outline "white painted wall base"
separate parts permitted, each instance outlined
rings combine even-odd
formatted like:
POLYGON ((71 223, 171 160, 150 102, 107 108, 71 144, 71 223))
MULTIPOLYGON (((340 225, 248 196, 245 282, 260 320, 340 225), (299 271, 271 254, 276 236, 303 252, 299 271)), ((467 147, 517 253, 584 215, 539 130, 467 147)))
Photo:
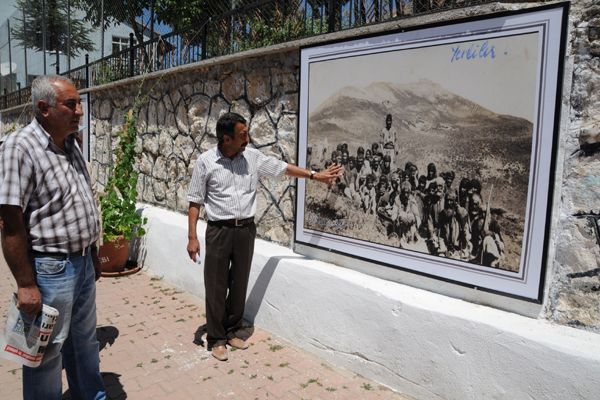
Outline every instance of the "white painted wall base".
MULTIPOLYGON (((248 292, 246 317, 259 327, 268 330, 325 359, 418 399, 472 400, 493 399, 517 400, 522 399, 591 400, 600 398, 600 335, 521 316, 373 277, 358 272, 297 255, 287 248, 257 239, 248 292)), ((203 267, 187 259, 187 218, 183 215, 145 205, 143 214, 149 218, 148 231, 142 247, 145 266, 149 273, 203 298, 203 267)), ((203 234, 205 226, 201 223, 198 230, 203 234)))

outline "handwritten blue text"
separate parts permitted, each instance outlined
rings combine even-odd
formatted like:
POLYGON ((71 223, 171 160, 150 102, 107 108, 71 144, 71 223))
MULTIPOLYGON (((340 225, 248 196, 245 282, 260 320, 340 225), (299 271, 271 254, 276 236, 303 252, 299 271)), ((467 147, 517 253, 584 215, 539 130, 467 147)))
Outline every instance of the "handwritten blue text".
POLYGON ((468 48, 464 48, 460 46, 452 47, 452 53, 451 62, 462 60, 487 59, 495 59, 496 55, 496 51, 495 46, 491 45, 486 41, 482 44, 471 44, 468 48))

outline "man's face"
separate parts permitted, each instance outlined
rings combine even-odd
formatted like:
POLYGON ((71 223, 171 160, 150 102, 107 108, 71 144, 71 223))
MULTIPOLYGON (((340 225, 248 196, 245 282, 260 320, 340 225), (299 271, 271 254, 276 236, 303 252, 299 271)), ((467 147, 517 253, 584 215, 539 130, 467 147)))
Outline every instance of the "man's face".
POLYGON ((246 124, 239 122, 234 125, 234 137, 232 138, 226 134, 224 137, 225 143, 229 142, 229 147, 230 145, 232 151, 235 151, 235 153, 240 153, 244 151, 249 142, 249 138, 248 131, 246 124))
POLYGON ((386 128, 389 129, 391 128, 392 124, 392 119, 391 115, 386 117, 386 128))
POLYGON ((452 185, 454 178, 450 174, 446 174, 445 179, 444 177, 447 186, 450 187, 452 185))
POLYGON ((446 199, 445 208, 450 209, 451 209, 455 208, 456 204, 455 199, 453 198, 448 198, 446 199))
POLYGON ((348 153, 344 152, 342 154, 342 160, 341 158, 342 164, 346 165, 348 161, 348 153))
POLYGON ((437 185, 435 183, 431 183, 428 188, 428 191, 431 196, 435 196, 437 192, 437 185))
POLYGON ((481 199, 477 195, 472 197, 472 209, 475 211, 479 211, 481 208, 481 199))
POLYGON ((39 105, 42 110, 42 114, 47 120, 54 131, 67 135, 79 131, 79 124, 82 114, 83 116, 80 97, 75 87, 67 82, 61 81, 57 81, 52 83, 56 93, 56 104, 51 106, 42 101, 39 102, 39 105))
POLYGON ((358 157, 357 160, 357 166, 358 166, 362 167, 364 164, 364 158, 360 157, 358 157))
POLYGON ((435 167, 428 167, 428 178, 430 179, 436 176, 436 171, 435 167))

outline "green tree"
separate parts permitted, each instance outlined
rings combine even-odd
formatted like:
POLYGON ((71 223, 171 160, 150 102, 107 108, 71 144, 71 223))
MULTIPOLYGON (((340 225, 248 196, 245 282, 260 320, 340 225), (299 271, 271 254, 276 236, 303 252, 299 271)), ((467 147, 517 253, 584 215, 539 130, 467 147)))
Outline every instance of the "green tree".
POLYGON ((10 30, 13 36, 22 46, 40 51, 44 51, 44 27, 46 31, 45 40, 45 50, 51 52, 61 52, 71 57, 79 55, 83 51, 89 52, 94 50, 94 43, 87 37, 92 30, 83 22, 74 16, 75 9, 69 4, 69 0, 45 0, 45 8, 42 0, 16 0, 16 8, 22 10, 15 26, 10 30))

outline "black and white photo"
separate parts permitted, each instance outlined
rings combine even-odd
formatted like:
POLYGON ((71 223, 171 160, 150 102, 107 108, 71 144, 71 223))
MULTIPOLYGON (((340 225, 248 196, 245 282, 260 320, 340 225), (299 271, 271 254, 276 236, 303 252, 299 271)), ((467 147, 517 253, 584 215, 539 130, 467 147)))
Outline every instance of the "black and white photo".
POLYGON ((345 174, 325 192, 308 183, 299 183, 296 241, 363 257, 384 264, 533 299, 538 298, 545 236, 555 129, 555 112, 563 11, 560 7, 450 25, 303 48, 301 54, 299 162, 316 171, 333 163, 344 164, 345 174))

